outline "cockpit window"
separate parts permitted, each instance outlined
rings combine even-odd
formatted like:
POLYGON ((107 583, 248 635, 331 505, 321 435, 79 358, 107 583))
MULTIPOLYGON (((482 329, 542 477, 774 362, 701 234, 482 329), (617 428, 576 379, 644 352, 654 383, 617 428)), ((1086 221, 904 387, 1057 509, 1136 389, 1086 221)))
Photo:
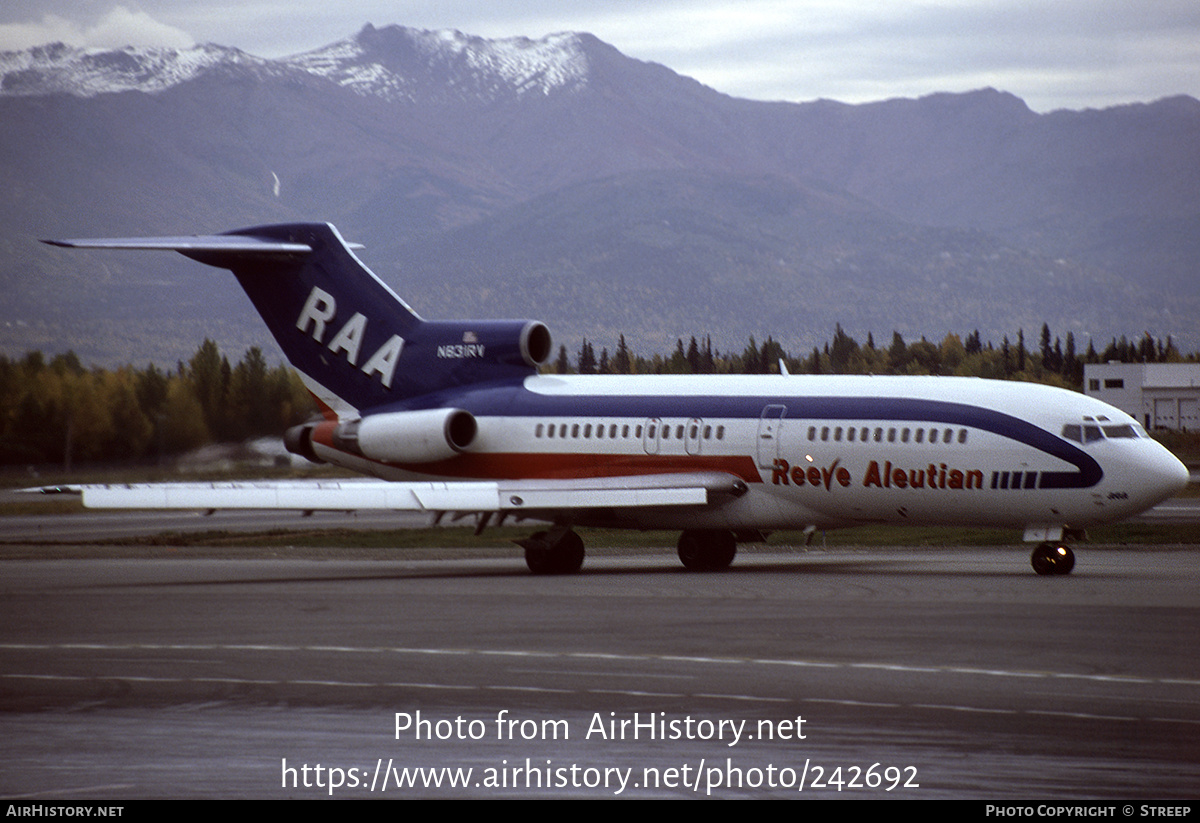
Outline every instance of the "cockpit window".
POLYGON ((1075 424, 1065 424, 1061 433, 1063 438, 1076 442, 1085 444, 1104 439, 1104 435, 1100 426, 1093 424, 1087 424, 1083 425, 1075 424))
POLYGON ((1108 423, 1101 425, 1086 422, 1082 424, 1067 424, 1063 426, 1062 433, 1063 438, 1074 442, 1086 444, 1107 438, 1112 439, 1132 439, 1145 437, 1144 430, 1136 424, 1118 424, 1108 423))

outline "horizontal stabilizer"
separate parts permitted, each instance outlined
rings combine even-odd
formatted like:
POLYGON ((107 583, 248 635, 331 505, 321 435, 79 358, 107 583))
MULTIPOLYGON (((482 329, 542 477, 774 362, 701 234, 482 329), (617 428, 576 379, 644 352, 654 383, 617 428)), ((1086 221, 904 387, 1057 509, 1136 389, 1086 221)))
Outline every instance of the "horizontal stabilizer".
POLYGON ((47 244, 61 247, 79 249, 143 250, 175 251, 198 262, 221 268, 228 268, 248 264, 293 264, 304 259, 314 251, 310 244, 251 234, 223 234, 217 235, 150 237, 43 240, 47 244))
POLYGON ((308 254, 313 250, 308 244, 283 242, 272 239, 242 235, 209 235, 205 236, 194 236, 123 238, 74 239, 56 240, 50 239, 41 241, 50 245, 68 248, 87 249, 144 250, 160 250, 186 252, 218 252, 274 254, 308 254))

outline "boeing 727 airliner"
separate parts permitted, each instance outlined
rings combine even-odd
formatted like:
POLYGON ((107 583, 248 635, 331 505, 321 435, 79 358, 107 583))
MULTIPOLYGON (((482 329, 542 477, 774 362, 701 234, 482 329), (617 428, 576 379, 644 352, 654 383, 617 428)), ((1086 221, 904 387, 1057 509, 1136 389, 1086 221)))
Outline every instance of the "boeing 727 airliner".
POLYGON ((186 508, 390 509, 477 515, 479 528, 511 518, 550 524, 520 542, 533 573, 577 572, 585 556, 577 525, 681 530, 677 554, 688 569, 717 570, 731 564, 738 544, 780 529, 828 529, 868 524, 988 526, 1023 529, 1038 574, 1067 574, 1075 563, 1068 541, 1092 526, 1136 515, 1184 488, 1187 469, 1125 413, 1082 394, 1039 385, 968 378, 855 376, 554 376, 538 374, 552 349, 548 328, 535 321, 426 321, 368 269, 330 224, 258 226, 215 236, 46 241, 66 247, 174 250, 205 264, 231 270, 322 408, 324 418, 292 429, 285 438, 289 451, 376 477, 374 481, 278 484, 177 484, 84 488, 84 504, 95 507, 186 508))

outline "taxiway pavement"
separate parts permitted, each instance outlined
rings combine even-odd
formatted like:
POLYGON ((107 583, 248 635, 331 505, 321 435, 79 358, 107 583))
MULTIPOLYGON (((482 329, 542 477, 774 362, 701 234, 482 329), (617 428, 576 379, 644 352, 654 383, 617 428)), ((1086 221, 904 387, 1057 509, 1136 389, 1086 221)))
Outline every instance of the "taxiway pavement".
POLYGON ((421 560, 302 560, 284 556, 254 560, 140 559, 11 560, 0 563, 0 792, 3 798, 273 797, 631 797, 1194 798, 1200 793, 1200 553, 1182 547, 1081 547, 1072 576, 1040 578, 1029 568, 1027 548, 877 549, 743 553, 726 573, 688 574, 669 552, 589 559, 578 576, 533 577, 518 558, 421 560))

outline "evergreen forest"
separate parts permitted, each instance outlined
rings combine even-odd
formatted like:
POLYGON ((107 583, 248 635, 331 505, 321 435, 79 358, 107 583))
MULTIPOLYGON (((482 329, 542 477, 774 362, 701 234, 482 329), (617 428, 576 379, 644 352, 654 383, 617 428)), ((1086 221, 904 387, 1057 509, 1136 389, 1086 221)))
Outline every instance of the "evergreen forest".
MULTIPOLYGON (((141 369, 127 366, 113 370, 85 367, 72 351, 50 357, 35 351, 15 359, 0 354, 0 465, 58 464, 69 470, 75 463, 133 461, 178 455, 212 442, 238 442, 257 437, 277 436, 316 413, 315 405, 296 374, 284 365, 269 366, 260 348, 249 348, 238 362, 232 364, 213 341, 205 340, 191 357, 166 370, 152 363, 141 369)), ((1196 362, 1200 357, 1179 353, 1169 336, 1165 341, 1146 334, 1134 341, 1122 337, 1098 351, 1091 341, 1082 352, 1073 334, 1054 336, 1045 324, 1036 341, 1027 341, 1023 329, 998 343, 981 341, 978 330, 964 337, 951 333, 936 344, 923 338, 907 343, 898 332, 883 346, 870 333, 861 344, 838 326, 827 344, 799 354, 786 351, 770 336, 758 343, 752 336, 741 352, 717 352, 706 335, 677 340, 674 351, 643 356, 630 351, 622 334, 611 352, 585 339, 573 358, 564 345, 543 368, 546 373, 613 374, 777 374, 782 366, 791 374, 850 374, 955 375, 1043 382, 1081 391, 1084 364, 1107 362, 1196 362)))

